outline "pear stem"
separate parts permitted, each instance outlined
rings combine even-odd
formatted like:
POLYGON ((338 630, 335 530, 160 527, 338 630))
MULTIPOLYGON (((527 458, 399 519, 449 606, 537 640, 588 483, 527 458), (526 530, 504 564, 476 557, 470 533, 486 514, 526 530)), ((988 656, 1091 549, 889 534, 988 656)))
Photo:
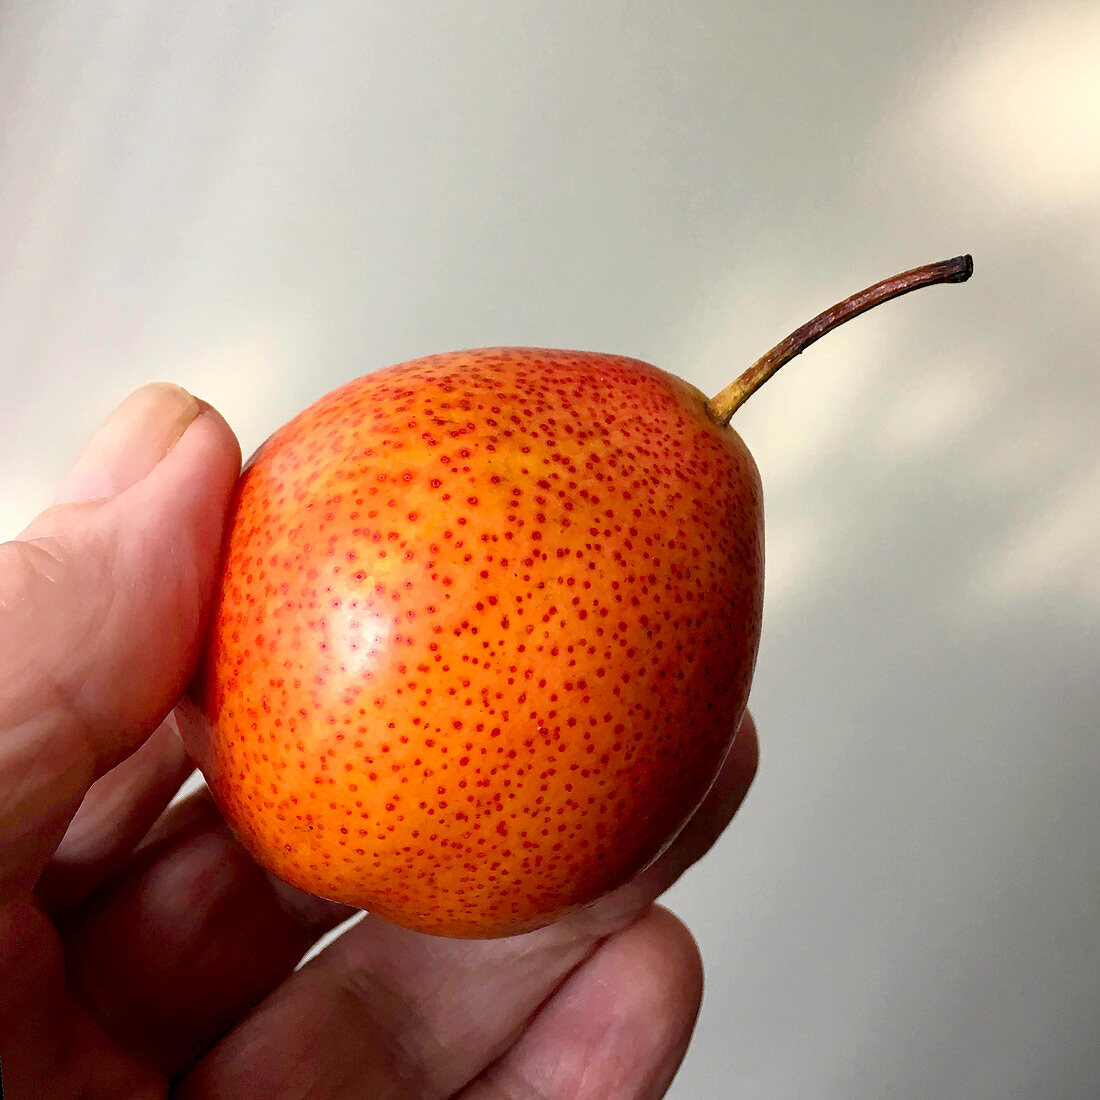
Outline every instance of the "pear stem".
POLYGON ((965 282, 973 273, 973 261, 969 254, 922 266, 881 281, 853 295, 820 314, 796 330, 764 355, 705 405, 712 420, 721 427, 728 425, 734 413, 755 391, 781 367, 828 332, 854 317, 884 302, 919 288, 941 283, 965 282))

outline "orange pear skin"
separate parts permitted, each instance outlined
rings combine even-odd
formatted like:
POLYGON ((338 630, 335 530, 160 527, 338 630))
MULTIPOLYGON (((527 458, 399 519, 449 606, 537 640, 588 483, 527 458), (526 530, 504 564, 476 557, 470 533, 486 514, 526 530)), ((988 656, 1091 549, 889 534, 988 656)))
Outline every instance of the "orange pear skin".
POLYGON ((759 639, 763 573, 761 483, 742 439, 707 416, 703 394, 660 369, 618 356, 515 348, 440 354, 370 374, 325 396, 266 441, 242 475, 234 501, 220 586, 196 692, 201 712, 188 737, 223 815, 260 863, 302 890, 376 912, 412 929, 453 936, 494 937, 533 929, 603 895, 652 862, 677 834, 714 781, 745 707, 759 639))

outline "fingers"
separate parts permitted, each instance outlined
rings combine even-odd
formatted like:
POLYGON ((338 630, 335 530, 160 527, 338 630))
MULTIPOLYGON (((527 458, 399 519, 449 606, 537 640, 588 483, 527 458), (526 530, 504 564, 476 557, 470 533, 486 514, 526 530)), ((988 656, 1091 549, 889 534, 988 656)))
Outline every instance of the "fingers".
POLYGON ((171 808, 142 844, 126 868, 63 922, 70 985, 117 1043, 166 1075, 180 1074, 243 1015, 290 974, 315 939, 351 914, 347 908, 307 897, 273 882, 234 838, 205 791, 171 808))
POLYGON ((157 819, 194 769, 175 727, 173 716, 169 716, 135 753, 101 777, 90 787, 52 859, 45 867, 35 887, 36 896, 46 912, 55 918, 85 899, 98 884, 119 868, 157 819))
POLYGON ((668 911, 656 906, 628 928, 604 941, 594 955, 574 971, 538 1014, 518 1042, 458 1095, 458 1100, 517 1100, 550 1097, 577 1100, 656 1100, 664 1095, 685 1054, 702 999, 702 965, 694 939, 684 925, 668 911))
POLYGON ((88 1012, 71 999, 66 988, 64 961, 55 928, 34 904, 14 900, 0 907, 0 971, 6 978, 0 985, 0 1031, 3 1059, 0 1086, 7 1085, 11 1097, 61 1097, 92 1096, 87 1083, 94 1082, 96 1097, 131 1097, 135 1099, 164 1096, 163 1079, 159 1081, 149 1068, 115 1047, 88 1012))
POLYGON ((142 389, 121 406, 91 442, 64 488, 69 501, 45 511, 17 540, 0 545, 0 721, 0 899, 31 888, 92 783, 141 744, 165 716, 192 675, 213 582, 227 502, 239 468, 239 448, 223 418, 176 387, 159 385, 142 389))
POLYGON ((750 785, 758 757, 752 721, 745 721, 719 779, 688 827, 650 870, 594 906, 535 932, 502 940, 464 941, 420 935, 369 914, 296 973, 202 1061, 184 1088, 183 1096, 292 1096, 304 1064, 321 1075, 315 1096, 448 1096, 466 1084, 514 1043, 526 1022, 605 937, 626 927, 694 860, 707 850, 727 823, 750 785), (344 1080, 358 1082, 360 1093, 338 1091, 344 1080))

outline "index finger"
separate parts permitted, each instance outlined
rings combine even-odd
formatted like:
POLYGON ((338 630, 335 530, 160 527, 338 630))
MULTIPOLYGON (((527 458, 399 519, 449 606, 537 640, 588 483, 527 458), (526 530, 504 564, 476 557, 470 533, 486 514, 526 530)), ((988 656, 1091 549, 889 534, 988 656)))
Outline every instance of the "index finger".
POLYGON ((233 434, 219 415, 175 386, 144 387, 125 401, 94 438, 70 481, 79 495, 101 494, 98 499, 61 504, 40 515, 18 539, 0 545, 0 716, 0 900, 31 888, 93 780, 136 749, 167 714, 193 673, 216 568, 225 510, 239 467, 239 451, 233 434))

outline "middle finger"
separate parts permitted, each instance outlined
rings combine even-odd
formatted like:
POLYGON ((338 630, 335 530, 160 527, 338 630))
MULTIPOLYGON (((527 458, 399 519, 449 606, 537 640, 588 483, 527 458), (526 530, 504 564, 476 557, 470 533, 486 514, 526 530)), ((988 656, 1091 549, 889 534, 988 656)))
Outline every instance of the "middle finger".
POLYGON ((114 1039, 170 1076, 181 1073, 251 1007, 290 974, 314 941, 352 913, 346 907, 311 898, 276 881, 255 863, 231 833, 205 790, 170 808, 138 848, 126 867, 60 921, 73 990, 94 1012, 114 1039))

